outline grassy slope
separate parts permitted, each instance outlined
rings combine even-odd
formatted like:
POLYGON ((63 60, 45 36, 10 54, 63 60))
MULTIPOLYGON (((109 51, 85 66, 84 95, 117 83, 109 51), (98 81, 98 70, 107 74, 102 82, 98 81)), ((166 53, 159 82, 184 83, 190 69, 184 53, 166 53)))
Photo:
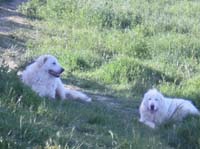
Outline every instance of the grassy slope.
POLYGON ((146 90, 151 87, 157 87, 166 95, 192 99, 200 108, 199 91, 200 83, 199 78, 200 66, 199 62, 200 54, 200 47, 199 36, 200 29, 199 22, 200 6, 197 0, 190 1, 185 0, 177 1, 171 0, 167 1, 163 0, 156 1, 136 0, 126 1, 122 0, 110 1, 104 0, 100 1, 94 0, 88 0, 84 1, 78 0, 57 0, 42 1, 36 0, 32 0, 21 8, 22 12, 33 19, 37 18, 35 32, 28 35, 31 39, 27 44, 28 52, 23 56, 26 58, 32 58, 44 53, 50 53, 57 56, 62 65, 67 69, 63 77, 64 82, 82 87, 85 90, 92 93, 97 93, 109 95, 115 95, 117 99, 112 103, 95 101, 89 104, 82 103, 71 101, 50 101, 45 99, 41 99, 28 89, 22 85, 13 72, 8 73, 2 68, 0 74, 2 81, 0 84, 1 89, 0 96, 1 101, 0 110, 2 117, 0 125, 1 147, 23 147, 28 146, 32 147, 47 146, 77 148, 171 148, 199 148, 200 130, 200 121, 196 118, 190 118, 181 123, 166 125, 155 131, 153 131, 138 123, 138 115, 136 111, 141 97, 146 90))
POLYGON ((96 101, 89 103, 82 103, 74 101, 53 101, 40 98, 29 89, 24 86, 16 76, 16 72, 7 72, 6 68, 1 68, 0 74, 1 78, 0 89, 1 100, 0 111, 1 116, 0 125, 0 130, 1 140, 0 147, 5 148, 13 148, 20 147, 18 148, 31 147, 54 147, 58 148, 60 146, 70 148, 115 148, 132 148, 132 146, 139 148, 146 148, 147 146, 155 148, 165 147, 164 143, 155 141, 160 135, 148 129, 138 123, 138 119, 132 109, 136 109, 135 105, 125 105, 129 103, 119 105, 114 105, 96 101), (155 136, 149 139, 153 135, 155 136))
POLYGON ((65 77, 70 76, 85 80, 85 82, 72 82, 78 83, 86 89, 94 91, 93 88, 97 88, 97 91, 108 93, 115 93, 122 97, 140 97, 149 88, 153 86, 160 88, 165 93, 171 96, 177 95, 191 99, 198 100, 199 96, 191 94, 183 86, 189 82, 195 82, 200 70, 199 65, 200 48, 199 37, 200 24, 198 17, 200 12, 199 1, 149 1, 127 1, 119 0, 111 2, 105 0, 100 2, 92 0, 88 0, 84 2, 67 0, 65 3, 61 0, 57 1, 40 2, 34 0, 22 8, 22 12, 33 18, 45 19, 47 21, 39 22, 38 31, 34 36, 34 40, 30 41, 28 45, 30 49, 27 53, 27 57, 39 55, 43 53, 50 53, 57 56, 59 60, 66 69, 65 77), (94 84, 90 85, 91 81, 106 87, 100 91, 94 84), (178 90, 171 90, 171 85, 178 90))

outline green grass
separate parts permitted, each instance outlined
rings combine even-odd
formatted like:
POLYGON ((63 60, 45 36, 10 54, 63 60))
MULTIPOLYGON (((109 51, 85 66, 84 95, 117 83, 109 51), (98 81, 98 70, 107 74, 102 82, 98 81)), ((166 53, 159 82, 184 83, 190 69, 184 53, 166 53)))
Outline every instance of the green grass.
MULTIPOLYGON (((34 36, 34 40, 30 40, 27 45, 29 49, 24 57, 35 57, 42 54, 47 53, 55 55, 66 69, 66 71, 63 78, 67 78, 71 75, 87 81, 75 82, 81 84, 83 88, 92 92, 94 91, 90 85, 90 81, 100 84, 105 87, 104 94, 111 94, 115 93, 117 96, 130 98, 139 97, 150 87, 159 87, 164 93, 168 93, 171 97, 177 94, 170 94, 162 88, 167 88, 166 83, 174 86, 179 89, 183 84, 187 84, 187 79, 194 80, 200 71, 199 59, 200 55, 199 29, 199 21, 198 16, 200 12, 199 1, 186 1, 188 0, 176 1, 171 0, 149 1, 144 0, 126 1, 122 0, 110 1, 103 0, 103 1, 88 0, 84 2, 78 0, 74 1, 70 0, 66 1, 60 0, 55 2, 51 0, 47 2, 45 1, 32 0, 28 3, 19 9, 30 18, 40 18, 39 21, 35 21, 37 32, 34 36)), ((193 96, 182 94, 183 90, 179 90, 180 94, 186 98, 193 96)), ((99 87, 94 87, 97 92, 99 87)), ((197 97, 191 99, 199 100, 197 97)), ((102 92, 102 88, 98 91, 102 92)))
POLYGON ((114 105, 104 103, 96 101, 89 103, 82 103, 74 101, 64 101, 44 99, 39 97, 28 88, 24 86, 16 75, 16 72, 7 72, 7 68, 1 68, 0 77, 1 75, 1 84, 0 86, 1 90, 0 94, 1 98, 0 111, 1 115, 0 128, 1 132, 0 135, 1 141, 0 146, 3 148, 45 147, 58 147, 60 146, 70 148, 121 148, 125 147, 138 146, 138 148, 146 148, 146 146, 152 147, 152 148, 164 146, 162 142, 158 143, 154 140, 160 136, 155 134, 154 139, 144 138, 139 138, 145 134, 149 136, 154 135, 154 132, 144 128, 138 122, 138 117, 134 116, 134 110, 136 105, 133 105, 125 103, 121 103, 120 108, 114 105), (145 132, 139 132, 140 129, 146 129, 149 131, 145 132), (141 143, 145 140, 145 144, 141 143))
MULTIPOLYGON (((32 20, 34 25, 33 30, 28 33, 21 31, 17 35, 28 40, 26 44, 27 50, 25 54, 20 58, 22 67, 31 59, 35 58, 39 55, 48 53, 56 56, 61 64, 66 70, 62 77, 64 83, 78 86, 83 90, 89 93, 105 95, 111 98, 111 101, 102 102, 95 100, 91 103, 87 104, 73 101, 53 101, 39 97, 21 83, 13 71, 9 72, 3 67, 1 68, 0 97, 1 101, 0 110, 2 117, 0 125, 0 144, 3 147, 19 148, 23 147, 88 148, 176 148, 185 149, 192 148, 196 149, 200 147, 200 119, 195 117, 188 118, 182 122, 173 124, 169 123, 154 131, 139 123, 138 106, 143 95, 149 88, 156 87, 167 96, 184 98, 192 100, 199 109, 200 107, 200 97, 199 93, 200 83, 200 43, 199 39, 200 35, 200 22, 199 18, 200 12, 200 2, 197 0, 149 0, 117 0, 113 1, 105 0, 100 1, 96 0, 88 0, 84 1, 80 0, 47 0, 32 0, 22 6, 18 9, 32 20)), ((94 100, 97 97, 93 95, 94 100)))

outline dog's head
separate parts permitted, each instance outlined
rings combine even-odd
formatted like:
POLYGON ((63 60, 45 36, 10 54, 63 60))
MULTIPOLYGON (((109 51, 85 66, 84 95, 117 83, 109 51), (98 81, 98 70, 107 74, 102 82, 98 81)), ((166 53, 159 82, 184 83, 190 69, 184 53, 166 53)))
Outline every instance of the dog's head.
POLYGON ((145 106, 149 111, 153 113, 153 112, 157 112, 161 107, 162 109, 162 104, 164 97, 160 92, 155 89, 153 89, 149 90, 146 94, 145 92, 143 99, 143 102, 145 106))
POLYGON ((51 55, 43 55, 39 57, 35 62, 40 70, 42 70, 48 73, 48 75, 55 77, 60 77, 60 75, 64 70, 60 65, 55 57, 51 55))

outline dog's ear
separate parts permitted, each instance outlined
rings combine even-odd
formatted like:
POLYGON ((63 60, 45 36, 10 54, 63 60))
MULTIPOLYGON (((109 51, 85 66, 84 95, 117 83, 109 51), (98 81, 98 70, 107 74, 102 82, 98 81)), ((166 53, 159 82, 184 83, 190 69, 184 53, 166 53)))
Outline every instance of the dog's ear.
POLYGON ((36 62, 38 66, 39 67, 40 67, 44 64, 45 64, 48 59, 48 56, 44 55, 42 56, 41 56, 38 58, 37 58, 36 62))
POLYGON ((48 56, 44 57, 43 62, 43 64, 47 61, 48 57, 46 57, 48 56))

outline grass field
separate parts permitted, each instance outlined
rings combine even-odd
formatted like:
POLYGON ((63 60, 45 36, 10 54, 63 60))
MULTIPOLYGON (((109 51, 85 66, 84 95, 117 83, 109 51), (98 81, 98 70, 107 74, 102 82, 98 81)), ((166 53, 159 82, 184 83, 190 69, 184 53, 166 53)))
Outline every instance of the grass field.
POLYGON ((192 100, 199 109, 200 107, 200 19, 200 2, 196 0, 100 0, 31 0, 18 10, 31 19, 34 26, 31 32, 18 31, 18 36, 27 38, 26 51, 21 57, 21 68, 37 56, 48 53, 56 56, 66 71, 62 75, 63 82, 80 87, 94 98, 93 103, 85 103, 74 101, 53 101, 39 97, 28 88, 23 85, 18 78, 15 71, 8 72, 7 68, 1 67, 0 72, 0 148, 23 148, 28 147, 45 148, 91 148, 148 149, 165 149, 169 148, 190 149, 200 149, 200 118, 190 117, 179 123, 165 125, 156 130, 152 130, 138 122, 138 109, 142 96, 149 88, 156 87, 167 96, 184 98, 192 100), (108 97, 108 101, 95 100, 98 94, 99 98, 108 97))

